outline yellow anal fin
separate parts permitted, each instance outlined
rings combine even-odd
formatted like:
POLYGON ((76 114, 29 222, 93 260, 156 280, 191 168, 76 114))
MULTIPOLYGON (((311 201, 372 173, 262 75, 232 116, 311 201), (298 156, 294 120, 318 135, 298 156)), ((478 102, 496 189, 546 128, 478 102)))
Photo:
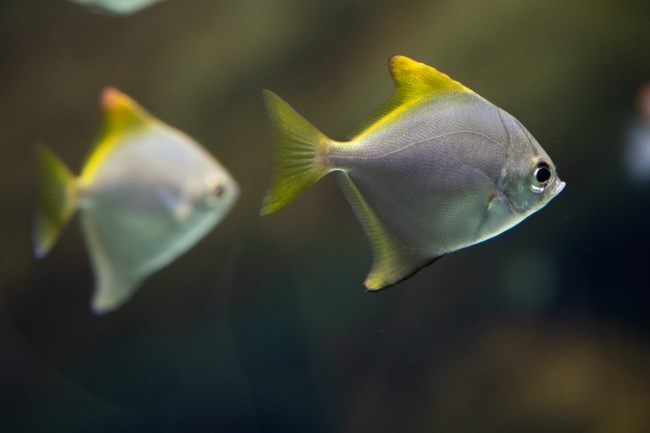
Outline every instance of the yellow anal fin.
POLYGON ((424 260, 412 251, 405 247, 400 247, 385 228, 356 185, 346 172, 338 175, 339 182, 344 192, 370 240, 374 257, 372 268, 363 284, 368 291, 377 291, 393 285, 411 276, 423 267, 435 261, 438 257, 428 260, 424 260))
POLYGON ((313 184, 330 171, 326 156, 332 140, 329 139, 296 112, 285 102, 272 92, 264 90, 264 98, 267 111, 271 122, 272 132, 271 175, 269 188, 264 198, 261 211, 262 215, 273 213, 287 204, 301 192, 313 184))
POLYGON ((389 100, 372 114, 355 127, 349 135, 350 138, 354 138, 391 115, 397 114, 422 101, 458 93, 474 92, 432 67, 403 56, 396 55, 389 58, 389 72, 395 84, 395 92, 389 100))
POLYGON ((57 156, 43 146, 38 146, 37 151, 37 210, 33 238, 34 255, 39 258, 45 256, 56 242, 63 228, 75 212, 77 200, 76 178, 57 156))

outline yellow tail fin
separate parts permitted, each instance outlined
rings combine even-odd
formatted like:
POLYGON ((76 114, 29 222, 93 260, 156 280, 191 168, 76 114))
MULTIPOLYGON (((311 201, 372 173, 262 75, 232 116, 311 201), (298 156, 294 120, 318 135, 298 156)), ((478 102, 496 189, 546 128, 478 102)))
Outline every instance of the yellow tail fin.
POLYGON ((37 151, 37 179, 38 203, 33 238, 34 255, 39 258, 45 256, 56 242, 62 229, 75 212, 77 197, 76 178, 70 171, 53 153, 43 146, 38 146, 37 151))
POLYGON ((261 215, 273 213, 287 204, 301 192, 313 184, 330 171, 326 156, 330 145, 332 141, 320 132, 291 108, 288 104, 272 92, 265 90, 263 94, 267 111, 271 121, 272 133, 271 178, 269 188, 264 198, 261 211, 261 215))

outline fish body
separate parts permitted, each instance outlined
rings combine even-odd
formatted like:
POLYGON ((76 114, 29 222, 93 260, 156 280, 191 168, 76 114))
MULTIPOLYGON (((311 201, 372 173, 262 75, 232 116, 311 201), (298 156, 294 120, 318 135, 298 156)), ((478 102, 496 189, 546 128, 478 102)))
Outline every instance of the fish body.
POLYGON ((301 191, 330 171, 338 172, 339 182, 371 242, 374 254, 373 267, 364 284, 368 290, 379 290, 405 279, 443 255, 481 242, 502 233, 542 207, 566 186, 556 175, 553 163, 532 135, 512 116, 437 70, 402 56, 393 56, 390 61, 390 72, 396 84, 396 91, 392 98, 359 126, 349 142, 336 142, 324 136, 274 94, 265 91, 265 99, 273 130, 271 182, 262 207, 262 215, 274 212, 285 205, 301 191))
POLYGON ((238 198, 239 187, 225 168, 193 139, 153 117, 127 96, 110 87, 103 92, 102 103, 105 115, 104 125, 97 144, 78 178, 74 177, 57 157, 44 147, 38 149, 40 201, 35 230, 35 253, 39 258, 46 254, 56 241, 62 228, 76 209, 80 209, 83 229, 97 281, 91 307, 96 313, 104 313, 115 309, 128 300, 145 278, 170 263, 193 246, 226 216, 238 198))
POLYGON ((158 2, 163 0, 69 0, 75 3, 89 7, 95 8, 116 14, 127 15, 135 13, 158 2))

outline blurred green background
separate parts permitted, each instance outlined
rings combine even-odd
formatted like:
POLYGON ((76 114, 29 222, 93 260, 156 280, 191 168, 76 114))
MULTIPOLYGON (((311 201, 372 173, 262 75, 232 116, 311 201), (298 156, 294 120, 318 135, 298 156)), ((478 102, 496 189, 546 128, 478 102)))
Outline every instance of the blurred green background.
POLYGON ((636 90, 650 78, 650 2, 618 0, 363 0, 168 0, 128 17, 99 14, 65 0, 3 0, 0 9, 0 432, 532 432, 650 432, 650 301, 647 272, 650 255, 650 186, 629 181, 623 160, 627 124, 635 117, 636 90), (387 71, 387 57, 398 53, 436 67, 518 118, 550 154, 568 188, 543 210, 493 240, 447 256, 403 283, 376 294, 365 293, 361 284, 371 265, 371 248, 333 177, 326 177, 284 209, 264 218, 257 215, 268 180, 269 130, 260 90, 272 89, 328 136, 339 139, 390 96, 394 87, 387 71), (196 138, 229 169, 243 189, 233 213, 190 252, 147 280, 131 301, 114 313, 96 318, 88 308, 94 280, 78 222, 75 218, 47 258, 37 261, 31 254, 35 143, 45 143, 78 173, 100 125, 98 96, 107 84, 126 92, 159 118, 196 138))

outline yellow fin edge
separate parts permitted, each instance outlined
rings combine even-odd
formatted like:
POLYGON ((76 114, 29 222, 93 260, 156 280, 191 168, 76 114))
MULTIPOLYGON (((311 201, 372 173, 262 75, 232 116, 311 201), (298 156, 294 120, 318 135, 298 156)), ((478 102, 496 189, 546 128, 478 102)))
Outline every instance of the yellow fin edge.
POLYGON ((374 257, 372 268, 364 282, 365 288, 369 291, 377 291, 395 284, 413 274, 413 267, 408 261, 408 257, 399 254, 398 248, 382 225, 379 219, 349 175, 343 172, 338 175, 339 182, 344 192, 370 240, 374 257))

